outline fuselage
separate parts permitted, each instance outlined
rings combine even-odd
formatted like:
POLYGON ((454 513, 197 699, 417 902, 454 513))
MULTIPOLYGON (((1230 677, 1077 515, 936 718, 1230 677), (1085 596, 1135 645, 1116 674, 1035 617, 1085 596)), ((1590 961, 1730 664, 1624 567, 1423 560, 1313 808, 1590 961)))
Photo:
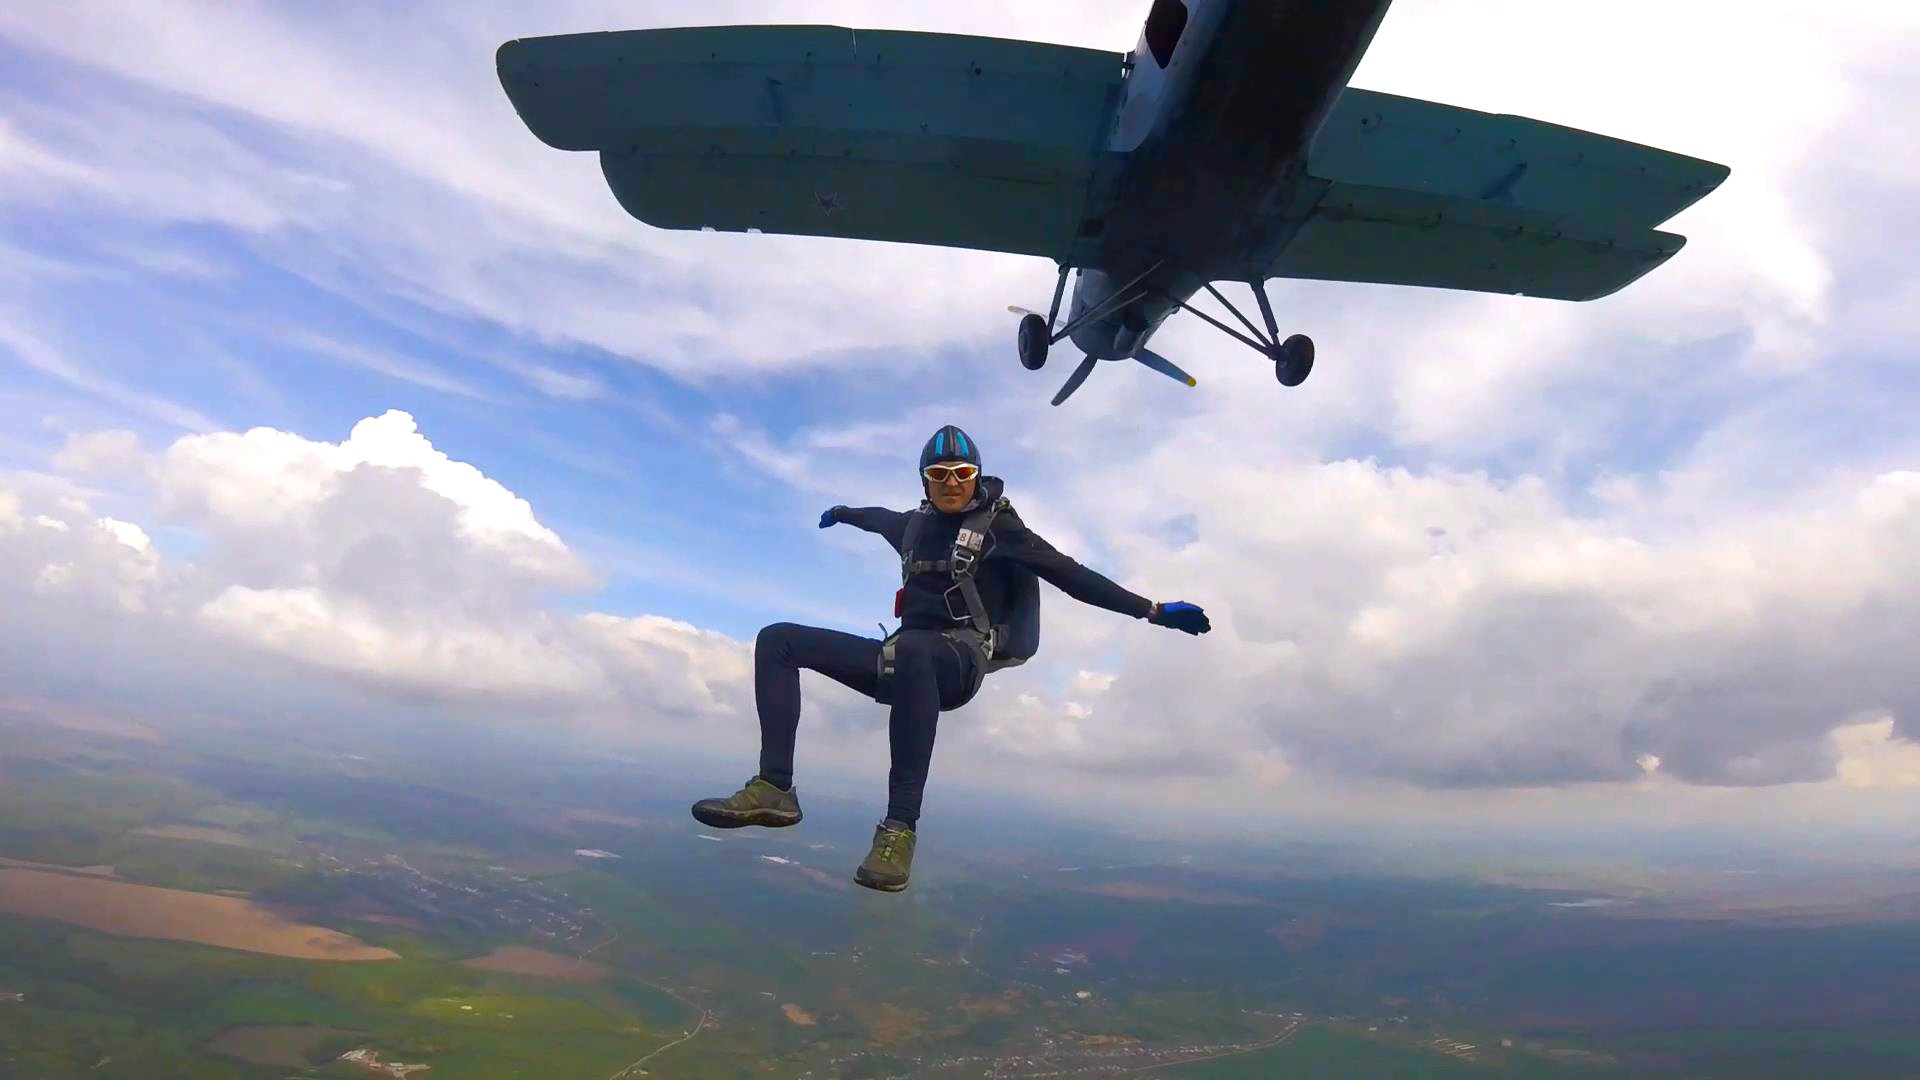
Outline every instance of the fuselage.
POLYGON ((1209 281, 1259 279, 1313 208, 1301 181, 1311 141, 1360 61, 1392 0, 1156 0, 1136 48, 1109 139, 1107 161, 1095 175, 1073 262, 1080 268, 1067 318, 1105 304, 1121 288, 1144 296, 1076 329, 1071 341, 1089 355, 1111 360, 1132 357, 1167 316, 1209 281))

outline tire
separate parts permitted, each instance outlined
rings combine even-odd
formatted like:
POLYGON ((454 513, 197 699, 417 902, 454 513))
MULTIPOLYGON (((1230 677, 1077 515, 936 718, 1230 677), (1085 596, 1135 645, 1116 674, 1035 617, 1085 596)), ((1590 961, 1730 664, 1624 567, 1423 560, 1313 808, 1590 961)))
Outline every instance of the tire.
POLYGON ((1313 367, 1315 350, 1312 340, 1305 335, 1295 334, 1286 339, 1276 350, 1275 363, 1275 377, 1283 386, 1296 387, 1303 383, 1310 374, 1313 367))
POLYGON ((1020 361, 1027 370, 1034 371, 1040 370, 1046 362, 1049 346, 1049 330, 1046 320, 1037 314, 1027 314, 1020 321, 1018 333, 1018 344, 1020 361))

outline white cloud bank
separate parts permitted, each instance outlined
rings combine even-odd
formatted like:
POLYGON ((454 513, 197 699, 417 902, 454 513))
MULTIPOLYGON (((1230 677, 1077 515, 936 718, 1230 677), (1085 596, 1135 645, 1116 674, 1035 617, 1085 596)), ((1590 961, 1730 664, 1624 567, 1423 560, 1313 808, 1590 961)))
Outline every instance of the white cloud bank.
POLYGON ((1203 480, 1170 463, 1122 487, 1090 482, 1102 494, 1098 515, 1116 523, 1187 514, 1198 538, 1175 548, 1148 530, 1129 530, 1119 547, 1126 565, 1148 568, 1134 587, 1157 598, 1205 599, 1217 633, 1193 642, 1116 627, 1106 645, 1123 649, 1118 678, 1086 716, 1059 708, 1060 752, 1094 731, 1164 731, 1163 757, 1200 755, 1225 772, 1244 750, 1275 750, 1305 772, 1370 775, 1430 786, 1509 786, 1637 779, 1651 757, 1663 776, 1704 784, 1766 784, 1833 777, 1838 754, 1828 735, 1868 710, 1910 724, 1920 700, 1906 657, 1920 633, 1920 472, 1894 471, 1816 491, 1766 513, 1715 517, 1710 506, 1684 525, 1656 494, 1608 507, 1604 516, 1576 516, 1539 481, 1495 482, 1480 474, 1418 473, 1353 461, 1279 468, 1217 463, 1203 480))
POLYGON ((576 592, 594 583, 583 562, 537 519, 530 505, 475 468, 435 449, 404 412, 364 419, 338 444, 269 429, 184 437, 150 457, 118 435, 75 439, 59 457, 70 468, 113 469, 119 477, 148 485, 158 516, 203 540, 194 558, 163 561, 139 526, 91 515, 85 504, 71 499, 27 513, 20 493, 0 502, 0 561, 8 590, 27 587, 45 601, 108 600, 120 613, 147 615, 139 629, 155 635, 203 635, 227 647, 239 663, 251 652, 269 653, 378 691, 450 705, 503 702, 545 714, 607 714, 624 710, 740 716, 746 646, 658 619, 568 618, 545 607, 554 592, 576 592))
MULTIPOLYGON (((1270 786, 1361 778, 1432 788, 1504 788, 1591 782, 1763 785, 1837 778, 1851 788, 1910 784, 1916 748, 1903 737, 1917 704, 1906 655, 1920 631, 1919 472, 1888 472, 1759 517, 1674 527, 1650 495, 1594 518, 1573 515, 1538 482, 1398 470, 1350 460, 1283 471, 1226 465, 1178 496, 1194 534, 1176 546, 1123 523, 1156 507, 1109 502, 1102 516, 1139 592, 1206 601, 1216 632, 1197 639, 1086 609, 1050 592, 1044 662, 995 679, 978 703, 943 726, 939 774, 986 781, 1011 763, 1091 783, 1205 776, 1270 786)), ((0 587, 24 618, 83 609, 100 636, 207 635, 239 666, 258 653, 448 710, 508 703, 552 719, 616 725, 628 740, 753 745, 751 645, 667 617, 557 614, 550 594, 588 589, 592 576, 523 498, 433 447, 403 412, 364 419, 338 444, 268 429, 184 437, 140 463, 123 439, 78 441, 113 455, 66 454, 70 462, 104 461, 151 483, 157 517, 203 539, 193 558, 162 558, 142 527, 94 513, 82 500, 30 491, 0 493, 0 587)), ((871 739, 884 714, 809 676, 808 757, 825 761, 871 739)))

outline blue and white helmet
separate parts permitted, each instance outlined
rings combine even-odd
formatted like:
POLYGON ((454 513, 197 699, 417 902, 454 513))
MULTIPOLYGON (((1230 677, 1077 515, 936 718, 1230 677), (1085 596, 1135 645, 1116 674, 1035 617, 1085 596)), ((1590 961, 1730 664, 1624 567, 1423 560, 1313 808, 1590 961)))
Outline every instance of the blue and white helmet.
POLYGON ((946 425, 939 429, 926 443, 921 451, 918 469, 922 470, 937 462, 962 461, 981 468, 981 459, 977 446, 969 436, 956 426, 946 425))

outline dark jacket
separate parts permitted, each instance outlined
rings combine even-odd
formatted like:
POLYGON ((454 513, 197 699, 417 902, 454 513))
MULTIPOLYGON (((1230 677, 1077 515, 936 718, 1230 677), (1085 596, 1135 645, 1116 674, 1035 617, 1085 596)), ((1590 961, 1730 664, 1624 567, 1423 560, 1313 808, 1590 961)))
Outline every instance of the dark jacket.
MULTIPOLYGON (((1139 618, 1149 616, 1153 604, 1057 550, 1022 522, 1011 506, 994 518, 975 581, 993 623, 1005 621, 1014 565, 1023 567, 1080 602, 1139 618)), ((953 616, 965 617, 965 606, 956 592, 951 612, 945 596, 953 581, 947 574, 923 573, 908 579, 901 618, 902 629, 948 629, 960 624, 953 616)), ((959 514, 948 514, 928 506, 930 513, 916 538, 914 561, 947 560, 965 514, 1003 494, 1000 478, 981 475, 974 500, 959 514)), ((836 520, 880 535, 900 554, 910 514, 881 507, 841 508, 836 520)))

